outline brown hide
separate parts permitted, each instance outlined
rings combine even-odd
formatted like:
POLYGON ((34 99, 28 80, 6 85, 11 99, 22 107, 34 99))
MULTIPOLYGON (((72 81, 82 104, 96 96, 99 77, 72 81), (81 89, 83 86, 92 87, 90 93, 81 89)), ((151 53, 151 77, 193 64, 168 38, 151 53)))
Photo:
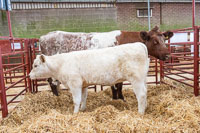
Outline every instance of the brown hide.
POLYGON ((132 32, 122 31, 121 35, 117 37, 118 44, 120 45, 128 43, 139 42, 145 43, 145 44, 147 47, 149 55, 153 56, 161 60, 166 60, 169 54, 168 49, 165 44, 165 40, 171 38, 173 35, 173 33, 169 31, 168 31, 164 33, 160 32, 158 27, 157 26, 154 28, 149 32, 144 31, 138 32, 132 32))
POLYGON ((128 43, 139 42, 143 42, 144 44, 144 40, 142 40, 140 36, 140 32, 133 32, 121 31, 122 34, 119 36, 117 36, 117 40, 119 45, 128 43))

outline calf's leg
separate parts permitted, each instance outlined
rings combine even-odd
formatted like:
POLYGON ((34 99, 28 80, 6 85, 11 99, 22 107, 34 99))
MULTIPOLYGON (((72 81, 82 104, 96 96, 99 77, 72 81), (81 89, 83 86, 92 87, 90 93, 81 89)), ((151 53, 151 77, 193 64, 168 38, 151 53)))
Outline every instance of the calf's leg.
POLYGON ((57 85, 53 84, 53 79, 52 78, 48 78, 47 80, 54 95, 58 96, 58 94, 57 85))
POLYGON ((140 114, 144 114, 145 110, 147 106, 147 99, 146 101, 147 97, 147 93, 146 82, 142 81, 134 81, 136 82, 131 82, 132 86, 133 86, 133 90, 136 96, 138 103, 138 111, 140 114))
POLYGON ((79 112, 80 102, 81 104, 82 90, 82 83, 81 79, 77 78, 73 79, 69 79, 67 83, 68 84, 64 86, 67 87, 69 87, 72 94, 74 105, 74 113, 78 113, 79 112))
POLYGON ((88 88, 83 88, 82 91, 81 104, 81 106, 80 110, 83 111, 86 109, 86 103, 88 92, 87 93, 88 88))
POLYGON ((122 91, 123 83, 118 83, 113 86, 111 86, 112 91, 113 99, 120 99, 124 100, 124 95, 123 97, 122 91))
POLYGON ((118 99, 117 94, 117 88, 114 84, 114 86, 111 86, 112 91, 113 99, 118 99))
POLYGON ((114 86, 117 86, 118 99, 120 99, 124 100, 124 97, 122 91, 123 83, 119 83, 114 86))

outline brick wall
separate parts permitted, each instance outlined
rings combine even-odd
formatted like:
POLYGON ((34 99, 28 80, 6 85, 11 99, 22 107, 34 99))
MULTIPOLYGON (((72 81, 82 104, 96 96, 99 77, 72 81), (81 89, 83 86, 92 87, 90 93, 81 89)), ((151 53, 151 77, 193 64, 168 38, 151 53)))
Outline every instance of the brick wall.
MULTIPOLYGON (((154 27, 155 25, 160 26, 163 30, 172 29, 182 28, 187 27, 191 27, 192 25, 192 4, 190 3, 151 3, 152 12, 151 23, 151 27, 154 27)), ((149 18, 138 18, 137 15, 137 9, 144 8, 142 7, 147 7, 147 3, 124 3, 120 4, 117 4, 117 9, 118 25, 119 23, 121 29, 128 30, 146 29, 147 31, 148 19, 149 18)), ((196 25, 200 25, 200 3, 196 4, 196 25)))
MULTIPOLYGON (((115 7, 101 8, 90 8, 68 9, 47 9, 25 10, 13 10, 11 13, 11 17, 13 32, 15 37, 38 37, 51 31, 58 30, 68 31, 75 32, 99 32, 115 30, 117 29, 126 30, 138 31, 139 30, 148 30, 148 18, 137 18, 137 9, 144 7, 148 7, 146 3, 118 3, 115 7)), ((187 27, 192 27, 192 3, 186 3, 182 4, 178 3, 151 3, 152 12, 153 16, 151 18, 151 26, 153 27, 156 25, 160 26, 162 30, 175 29, 187 27)), ((8 32, 7 21, 5 12, 0 11, 0 35, 7 36, 8 32)), ((200 3, 196 5, 196 24, 200 26, 200 3)))
MULTIPOLYGON (((147 8, 147 4, 145 3, 125 3, 121 4, 117 4, 117 11, 118 23, 120 27, 120 29, 127 30, 133 30, 146 29, 147 31, 148 23, 148 17, 143 17, 145 18, 139 17, 137 17, 137 9, 141 9, 145 7, 147 8)), ((151 18, 151 22, 152 26, 158 25, 159 27, 160 25, 160 4, 156 3, 152 3, 154 4, 151 4, 152 12, 153 16, 151 18)))

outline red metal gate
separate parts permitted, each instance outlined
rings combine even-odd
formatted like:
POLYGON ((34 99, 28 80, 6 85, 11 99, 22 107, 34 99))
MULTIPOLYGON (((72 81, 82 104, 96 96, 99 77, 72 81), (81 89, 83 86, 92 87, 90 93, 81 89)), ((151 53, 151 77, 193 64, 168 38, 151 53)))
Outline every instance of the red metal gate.
POLYGON ((162 62, 161 60, 160 68, 161 72, 160 70, 161 83, 163 83, 168 84, 162 79, 168 79, 173 80, 191 87, 194 88, 194 92, 195 96, 198 96, 199 94, 199 59, 200 61, 199 54, 199 31, 200 27, 195 26, 194 28, 189 28, 175 31, 174 33, 186 33, 188 36, 188 41, 186 42, 179 42, 171 43, 169 39, 169 43, 166 45, 169 45, 169 49, 171 53, 172 59, 166 62, 162 62), (192 39, 194 39, 193 41, 189 40, 191 39, 191 37, 189 38, 190 35, 193 35, 192 39))
POLYGON ((21 101, 16 99, 19 98, 19 96, 24 95, 27 91, 32 92, 32 83, 28 75, 30 73, 31 67, 30 57, 32 54, 30 51, 31 47, 34 43, 38 41, 37 39, 15 39, 14 41, 4 40, 0 40, 0 89, 0 94, 1 102, 0 100, 1 106, 2 116, 5 117, 8 115, 8 105, 12 103, 17 103, 21 101), (6 92, 17 88, 17 91, 13 91, 12 93, 8 93, 6 92), (10 43, 13 42, 15 43, 10 43))

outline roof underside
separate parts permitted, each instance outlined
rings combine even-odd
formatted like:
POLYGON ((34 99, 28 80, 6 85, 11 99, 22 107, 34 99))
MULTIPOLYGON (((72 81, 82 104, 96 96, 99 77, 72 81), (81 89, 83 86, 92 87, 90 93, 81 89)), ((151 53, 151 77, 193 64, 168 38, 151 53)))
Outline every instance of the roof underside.
MULTIPOLYGON (((119 3, 124 2, 146 2, 149 0, 11 0, 11 2, 121 2, 119 3)), ((150 0, 150 2, 192 2, 192 0, 150 0)), ((200 2, 200 0, 196 0, 196 2, 200 2)))

